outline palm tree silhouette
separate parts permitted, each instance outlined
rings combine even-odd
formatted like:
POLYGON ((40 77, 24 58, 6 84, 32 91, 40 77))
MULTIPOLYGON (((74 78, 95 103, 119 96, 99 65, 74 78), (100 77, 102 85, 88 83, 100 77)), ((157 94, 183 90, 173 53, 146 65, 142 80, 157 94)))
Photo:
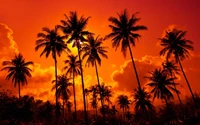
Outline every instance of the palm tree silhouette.
MULTIPOLYGON (((60 27, 56 26, 55 27, 54 29, 50 29, 46 27, 42 28, 42 30, 43 32, 37 34, 38 40, 37 39, 36 44, 35 51, 36 51, 41 48, 44 48, 41 54, 40 53, 40 57, 45 54, 46 58, 48 58, 50 53, 52 53, 52 58, 54 59, 55 67, 55 82, 56 80, 55 86, 56 92, 57 94, 57 56, 59 56, 60 57, 63 51, 70 52, 69 48, 68 48, 66 43, 65 45, 64 39, 68 38, 67 37, 66 35, 64 36, 60 36, 58 33, 58 28, 60 27)), ((56 97, 56 106, 58 102, 58 100, 57 95, 56 97)))
POLYGON ((147 30, 147 27, 143 25, 136 25, 136 24, 140 19, 141 18, 137 18, 136 15, 137 13, 131 15, 131 17, 129 18, 127 10, 125 10, 120 14, 118 14, 118 18, 114 17, 110 17, 109 20, 113 25, 109 25, 112 31, 109 35, 106 36, 106 38, 112 38, 112 47, 115 48, 116 51, 117 49, 120 45, 121 43, 121 50, 124 56, 125 58, 126 56, 126 52, 128 47, 130 54, 132 61, 132 62, 136 76, 137 82, 138 82, 138 86, 141 90, 141 87, 138 74, 137 72, 136 65, 135 65, 132 53, 131 46, 135 46, 135 40, 137 40, 139 39, 141 35, 136 32, 142 30, 147 30))
POLYGON ((20 53, 16 55, 15 55, 13 59, 10 60, 12 61, 5 61, 2 63, 3 69, 2 67, 1 71, 6 70, 8 71, 8 76, 7 74, 6 78, 8 81, 11 77, 13 84, 14 82, 14 86, 15 88, 17 84, 18 86, 18 90, 19 98, 21 97, 20 92, 20 83, 23 87, 23 85, 28 83, 27 78, 27 77, 31 77, 31 73, 29 72, 33 71, 27 66, 32 65, 33 65, 33 62, 31 61, 25 62, 25 60, 21 54, 20 53))
POLYGON ((135 103, 135 110, 136 112, 141 111, 143 112, 141 113, 145 113, 146 117, 147 118, 148 118, 147 111, 153 109, 154 107, 151 101, 150 100, 151 96, 150 93, 149 93, 144 89, 146 88, 138 89, 140 88, 136 89, 135 89, 133 94, 134 100, 133 102, 135 103))
POLYGON ((90 89, 91 94, 92 92, 91 104, 92 108, 96 110, 95 113, 96 118, 95 116, 96 119, 97 117, 97 112, 98 104, 97 100, 98 94, 98 87, 96 86, 91 86, 90 89))
MULTIPOLYGON (((179 72, 180 70, 178 66, 176 66, 176 61, 175 63, 172 59, 172 61, 167 60, 163 63, 162 64, 163 68, 166 72, 171 78, 176 78, 176 74, 180 75, 179 74, 179 72)), ((182 107, 183 105, 178 92, 177 91, 176 85, 174 83, 174 88, 175 88, 178 99, 181 105, 182 107)))
POLYGON ((85 90, 85 95, 86 97, 85 96, 86 100, 86 109, 88 112, 88 97, 91 91, 89 89, 85 88, 84 92, 85 90))
POLYGON ((185 58, 189 58, 190 52, 189 54, 189 50, 194 50, 193 45, 192 47, 193 42, 185 38, 187 31, 184 31, 180 30, 173 28, 175 29, 169 30, 171 31, 166 31, 166 33, 164 37, 163 38, 159 38, 161 42, 160 41, 160 45, 164 47, 160 52, 160 55, 164 56, 165 54, 167 61, 173 54, 173 56, 178 64, 179 62, 180 67, 187 84, 193 99, 197 107, 197 105, 194 94, 184 71, 181 62, 181 60, 184 60, 185 58))
POLYGON ((122 108, 122 115, 124 118, 124 114, 127 108, 128 109, 129 109, 130 99, 129 101, 128 96, 124 95, 119 95, 118 98, 118 100, 117 100, 120 107, 121 110, 122 108))
POLYGON ((61 28, 62 28, 64 33, 70 35, 70 37, 67 42, 68 43, 73 43, 72 47, 77 47, 78 53, 80 64, 81 70, 80 70, 81 75, 82 87, 83 96, 84 106, 84 114, 86 123, 88 122, 86 108, 86 104, 84 88, 84 83, 82 67, 82 61, 80 53, 81 46, 82 42, 86 41, 87 40, 83 37, 90 34, 92 34, 91 33, 85 30, 87 23, 90 17, 84 18, 82 15, 79 20, 76 12, 70 12, 69 18, 66 14, 65 16, 67 20, 68 21, 62 20, 61 21, 62 25, 61 28))
POLYGON ((70 55, 68 55, 68 59, 64 61, 66 65, 63 69, 63 70, 67 70, 66 73, 67 74, 71 75, 69 76, 73 78, 73 87, 74 101, 74 105, 75 115, 74 113, 75 120, 77 119, 76 108, 76 93, 75 86, 75 82, 74 80, 76 76, 80 75, 81 70, 80 67, 80 60, 78 60, 78 56, 70 55))
POLYGON ((147 85, 151 87, 152 87, 151 93, 153 93, 154 94, 153 99, 154 100, 156 98, 161 99, 165 101, 166 105, 168 105, 168 101, 173 98, 173 95, 171 91, 176 92, 180 92, 178 91, 173 87, 175 83, 173 82, 175 78, 170 78, 166 75, 165 70, 158 69, 154 69, 156 70, 149 72, 150 76, 146 77, 147 78, 150 80, 148 84, 147 85))
MULTIPOLYGON (((95 38, 94 39, 93 35, 88 35, 86 43, 84 43, 81 49, 81 51, 83 54, 83 59, 87 58, 86 63, 86 64, 89 68, 90 65, 95 66, 97 79, 98 83, 98 86, 100 86, 100 82, 98 72, 97 64, 101 65, 101 60, 100 56, 105 57, 103 58, 108 58, 106 54, 108 52, 105 49, 108 47, 103 47, 102 44, 103 44, 102 41, 103 39, 98 36, 95 38)), ((101 98, 101 105, 103 108, 103 103, 101 98)), ((102 94, 100 90, 100 92, 100 97, 102 94)))
MULTIPOLYGON (((71 93, 68 87, 72 85, 72 82, 71 84, 69 77, 68 79, 66 75, 60 75, 59 77, 58 75, 57 84, 57 92, 56 94, 58 95, 55 95, 59 98, 61 97, 63 100, 63 120, 64 118, 64 108, 65 102, 67 102, 69 100, 71 93)), ((56 84, 52 87, 52 90, 55 90, 56 88, 56 84)), ((57 80, 53 80, 52 83, 56 83, 56 81, 57 80)))
POLYGON ((102 83, 101 85, 97 87, 98 89, 98 93, 100 94, 101 93, 102 94, 99 99, 102 100, 103 105, 105 105, 105 103, 106 101, 109 107, 109 104, 111 104, 110 97, 112 97, 112 92, 111 88, 110 90, 111 86, 106 86, 105 83, 102 83))

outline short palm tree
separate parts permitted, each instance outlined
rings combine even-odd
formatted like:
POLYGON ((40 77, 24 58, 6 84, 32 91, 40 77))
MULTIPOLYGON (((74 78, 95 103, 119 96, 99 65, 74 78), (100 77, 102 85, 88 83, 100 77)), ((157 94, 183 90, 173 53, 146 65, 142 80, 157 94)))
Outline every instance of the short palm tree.
POLYGON ((128 109, 129 109, 130 101, 128 98, 128 96, 124 95, 119 95, 118 98, 118 100, 117 100, 120 107, 121 110, 122 108, 122 113, 124 118, 124 114, 127 108, 128 109))
POLYGON ((68 16, 65 15, 65 16, 67 20, 61 20, 62 25, 61 28, 62 28, 64 33, 68 35, 70 35, 70 37, 67 42, 68 43, 72 43, 73 45, 71 46, 76 47, 77 47, 78 51, 78 56, 80 61, 81 73, 82 88, 83 96, 84 106, 84 110, 85 120, 87 124, 87 118, 86 105, 84 89, 83 70, 82 72, 82 61, 80 53, 81 46, 82 42, 86 41, 87 40, 83 37, 88 35, 90 34, 92 34, 84 29, 86 28, 89 18, 91 17, 84 18, 84 16, 81 16, 78 20, 77 12, 70 12, 70 15, 68 16))
POLYGON ((150 100, 151 96, 150 93, 149 93, 144 89, 146 88, 141 88, 143 89, 135 89, 133 95, 134 99, 133 101, 135 105, 135 110, 136 112, 141 111, 146 114, 146 118, 147 116, 147 111, 153 109, 154 107, 151 101, 150 100))
POLYGON ((154 94, 153 99, 154 100, 156 98, 161 99, 165 101, 166 105, 168 105, 168 101, 173 98, 173 94, 172 91, 175 92, 176 92, 175 88, 173 87, 175 83, 173 82, 175 78, 171 78, 171 76, 169 79, 168 75, 166 75, 165 71, 160 69, 156 69, 153 71, 149 72, 150 76, 146 77, 147 78, 149 79, 149 83, 147 85, 151 87, 152 87, 151 93, 153 93, 154 94))
MULTIPOLYGON (((95 39, 93 36, 94 35, 88 35, 86 43, 84 43, 81 49, 81 51, 83 54, 83 59, 87 58, 86 63, 86 64, 89 68, 90 65, 95 66, 97 79, 98 85, 99 86, 100 86, 100 82, 98 72, 97 63, 100 67, 101 63, 101 59, 100 56, 105 57, 103 58, 108 58, 106 54, 107 53, 106 49, 107 47, 102 46, 103 42, 101 41, 104 39, 99 38, 99 37, 98 35, 95 39)), ((103 104, 101 99, 101 104, 103 108, 103 104)), ((102 94, 103 93, 100 93, 100 97, 102 94)))
POLYGON ((33 65, 33 62, 31 61, 25 62, 25 60, 21 54, 17 54, 19 55, 15 55, 15 57, 10 61, 5 61, 2 63, 3 69, 2 67, 1 71, 6 70, 7 70, 9 74, 6 77, 6 78, 8 81, 11 77, 13 84, 14 82, 14 86, 15 88, 17 84, 18 86, 18 90, 19 98, 21 97, 20 92, 20 83, 23 87, 23 85, 28 83, 27 78, 27 77, 31 77, 31 73, 29 72, 33 71, 27 66, 32 65, 33 65))
MULTIPOLYGON (((57 94, 57 56, 59 56, 60 57, 63 51, 70 52, 69 48, 68 48, 66 43, 64 42, 65 41, 63 40, 67 38, 66 34, 65 36, 60 36, 58 33, 58 26, 54 26, 56 27, 54 29, 50 29, 46 27, 42 28, 42 30, 43 32, 37 34, 38 40, 36 42, 35 51, 36 51, 41 48, 44 48, 41 54, 39 55, 41 56, 45 54, 46 58, 48 58, 50 53, 51 55, 52 53, 52 58, 54 59, 55 67, 55 78, 56 84, 55 82, 56 87, 55 85, 56 92, 57 94)), ((56 106, 58 102, 57 96, 56 99, 56 106)))
MULTIPOLYGON (((166 72, 171 78, 176 78, 176 74, 180 75, 179 74, 179 72, 180 70, 178 66, 176 66, 176 61, 175 63, 172 59, 172 61, 167 60, 163 63, 162 64, 163 68, 166 72)), ((175 88, 178 99, 182 107, 182 105, 183 105, 178 92, 177 91, 176 85, 174 83, 174 88, 175 88)))
POLYGON ((76 76, 80 75, 81 70, 80 67, 80 60, 78 60, 78 56, 70 55, 68 55, 68 59, 64 61, 66 65, 63 69, 63 70, 67 70, 66 73, 67 74, 71 75, 69 76, 73 78, 73 88, 74 100, 74 104, 75 116, 74 114, 75 120, 77 119, 76 115, 77 117, 76 110, 76 93, 75 84, 75 80, 74 80, 76 76))
POLYGON ((166 33, 164 37, 159 39, 161 40, 160 44, 163 48, 164 47, 160 52, 160 55, 164 56, 165 54, 167 61, 173 54, 173 56, 177 63, 179 63, 181 69, 184 77, 185 79, 191 94, 194 101, 196 105, 197 106, 194 94, 193 93, 192 89, 184 71, 181 62, 181 60, 184 60, 185 58, 189 58, 190 53, 189 52, 190 50, 194 50, 193 45, 192 47, 193 42, 185 38, 187 31, 184 31, 176 29, 171 29, 173 30, 166 31, 166 33))
POLYGON ((108 105, 111 104, 110 98, 112 97, 112 92, 111 88, 110 90, 111 86, 106 86, 105 83, 102 83, 101 85, 97 87, 99 95, 101 92, 101 95, 99 99, 102 100, 103 105, 105 105, 105 103, 106 101, 108 105))
POLYGON ((98 95, 98 87, 96 86, 92 86, 90 87, 90 91, 92 94, 92 99, 91 97, 92 102, 91 100, 91 105, 93 109, 96 109, 95 113, 97 118, 97 113, 98 103, 97 99, 98 95))
MULTIPOLYGON (((58 75, 57 86, 57 90, 56 97, 58 98, 62 98, 63 102, 63 119, 64 117, 64 108, 65 102, 67 102, 69 100, 71 93, 69 89, 69 86, 73 85, 72 84, 70 81, 69 77, 68 79, 66 75, 60 75, 59 77, 58 75)), ((56 88, 56 84, 52 87, 52 90, 55 90, 56 88)), ((56 83, 56 81, 57 80, 53 80, 52 83, 56 83)))
POLYGON ((135 41, 139 39, 142 36, 136 32, 143 30, 147 30, 147 27, 143 25, 136 25, 136 23, 141 19, 136 17, 137 12, 136 14, 132 14, 130 18, 128 14, 126 9, 120 14, 118 14, 118 18, 114 17, 110 17, 109 20, 113 25, 109 25, 110 29, 111 27, 112 32, 105 37, 108 38, 112 38, 112 47, 115 48, 116 51, 117 49, 120 45, 121 43, 121 50, 125 58, 127 49, 128 47, 130 54, 132 61, 132 62, 136 76, 137 82, 138 82, 138 86, 141 90, 141 87, 138 74, 136 69, 136 65, 135 65, 133 56, 132 54, 131 45, 134 46, 135 46, 135 41))

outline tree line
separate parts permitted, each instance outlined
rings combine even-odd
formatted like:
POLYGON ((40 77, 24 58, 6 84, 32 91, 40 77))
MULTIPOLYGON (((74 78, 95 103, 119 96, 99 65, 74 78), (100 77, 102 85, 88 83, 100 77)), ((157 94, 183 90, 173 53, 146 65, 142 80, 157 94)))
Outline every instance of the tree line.
MULTIPOLYGON (((47 59, 50 55, 54 61, 55 67, 55 80, 52 81, 53 85, 52 90, 55 90, 55 94, 56 100, 54 112, 54 124, 61 124, 60 120, 64 121, 65 117, 65 105, 72 106, 72 104, 69 100, 71 93, 68 87, 72 86, 73 90, 73 104, 74 106, 73 121, 78 123, 77 111, 76 94, 76 85, 75 80, 77 76, 81 76, 84 113, 84 117, 83 124, 110 124, 108 123, 100 123, 115 119, 115 117, 117 110, 114 104, 110 100, 113 94, 111 87, 99 82, 98 68, 101 66, 101 58, 108 58, 107 54, 108 50, 107 46, 103 46, 104 41, 111 39, 112 47, 116 50, 121 46, 121 52, 125 58, 128 50, 129 52, 138 86, 133 92, 132 95, 133 99, 131 101, 128 96, 123 94, 118 96, 117 102, 122 110, 121 117, 118 117, 119 123, 123 124, 155 124, 152 119, 158 118, 162 115, 166 116, 164 123, 169 124, 187 124, 188 120, 186 109, 194 107, 195 111, 190 109, 192 118, 197 119, 196 122, 199 122, 199 96, 194 94, 184 71, 181 61, 189 57, 190 51, 195 49, 192 47, 193 42, 185 38, 187 32, 175 28, 170 30, 166 30, 164 37, 159 38, 160 44, 163 48, 160 52, 160 56, 163 56, 167 59, 162 63, 161 67, 150 71, 148 76, 144 76, 150 81, 145 86, 141 86, 139 76, 132 52, 132 46, 135 46, 135 42, 142 36, 137 31, 147 30, 147 26, 137 24, 141 19, 137 17, 138 13, 128 15, 127 10, 123 10, 121 13, 117 13, 117 17, 111 16, 109 19, 111 32, 103 38, 97 36, 92 32, 85 30, 90 17, 85 18, 84 16, 78 17, 77 12, 70 12, 69 15, 65 15, 65 19, 60 21, 62 23, 57 25, 52 29, 46 27, 42 28, 42 32, 38 33, 35 47, 35 51, 42 50, 40 56, 45 56, 47 59), (96 71, 97 84, 88 88, 84 88, 83 60, 85 60, 85 66, 94 67, 96 71), (183 102, 180 97, 180 92, 176 86, 181 84, 177 82, 177 76, 182 73, 186 82, 191 95, 192 102, 183 102), (57 58, 60 57, 63 53, 67 54, 67 59, 64 61, 63 74, 59 75, 57 73, 57 58), (156 98, 163 100, 166 105, 160 109, 162 113, 158 113, 151 100, 156 98), (94 117, 90 116, 87 109, 88 101, 89 96, 91 106, 94 110, 94 117), (77 49, 78 54, 74 56, 69 48, 70 44, 77 49), (180 103, 180 104, 173 104, 174 93, 176 95, 180 103), (134 106, 134 114, 129 110, 132 103, 134 106), (174 108, 179 105, 182 110, 177 112, 174 108), (152 88, 150 92, 146 91, 146 87, 152 88), (60 109, 62 109, 62 120, 60 118, 60 109), (169 113, 173 113, 173 117, 168 117, 169 113), (58 99, 62 99, 62 104, 60 103, 58 99)), ((14 84, 14 87, 18 86, 19 100, 21 100, 20 87, 28 83, 27 77, 31 77, 31 70, 28 65, 33 65, 32 61, 26 62, 21 53, 19 53, 12 59, 8 61, 4 61, 2 70, 7 70, 9 75, 5 76, 7 80, 11 79, 14 84)), ((118 123, 113 123, 110 121, 113 125, 118 123)))

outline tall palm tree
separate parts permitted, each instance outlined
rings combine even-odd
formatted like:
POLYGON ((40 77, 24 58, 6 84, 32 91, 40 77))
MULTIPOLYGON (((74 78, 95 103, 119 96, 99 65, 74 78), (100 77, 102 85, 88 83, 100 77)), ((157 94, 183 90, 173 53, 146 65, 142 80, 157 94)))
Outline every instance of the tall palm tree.
MULTIPOLYGON (((86 63, 86 64, 89 68, 90 64, 95 67, 96 71, 96 75, 98 84, 98 86, 100 86, 100 82, 98 72, 97 63, 100 67, 101 63, 101 59, 100 56, 105 57, 103 58, 107 58, 109 57, 105 54, 107 53, 106 49, 107 47, 102 46, 103 42, 102 41, 103 39, 98 36, 95 38, 94 39, 93 35, 88 35, 87 40, 85 44, 84 43, 82 49, 81 47, 81 52, 83 52, 83 59, 87 58, 86 63)), ((103 108, 103 104, 101 99, 101 105, 103 108)), ((102 95, 101 91, 100 93, 100 97, 102 95)))
MULTIPOLYGON (((175 63, 172 59, 172 61, 167 60, 163 63, 162 64, 163 68, 166 72, 171 78, 176 78, 176 74, 180 75, 179 74, 179 72, 180 70, 178 66, 176 66, 176 61, 175 63)), ((178 92, 177 91, 176 85, 174 83, 174 88, 175 88, 178 99, 182 107, 182 105, 183 105, 178 92)))
MULTIPOLYGON (((70 81, 69 77, 68 79, 66 75, 60 75, 59 77, 58 75, 57 84, 57 90, 56 97, 64 99, 63 100, 63 119, 64 117, 64 108, 65 102, 67 102, 69 100, 71 93, 69 89, 69 86, 73 85, 72 84, 70 81)), ((52 90, 55 90, 56 88, 56 84, 52 87, 52 90)), ((56 81, 57 80, 53 80, 52 83, 56 83, 56 81)))
POLYGON ((70 15, 68 16, 65 15, 65 16, 67 20, 61 20, 62 25, 61 28, 62 28, 64 33, 70 35, 70 37, 67 42, 68 43, 72 43, 73 41, 73 47, 77 47, 79 60, 80 60, 81 77, 82 85, 83 98, 84 104, 84 112, 85 118, 86 124, 88 119, 87 118, 86 105, 84 89, 83 70, 82 72, 82 62, 80 54, 80 51, 82 42, 86 41, 87 40, 83 37, 88 35, 91 34, 91 33, 85 30, 87 24, 90 17, 84 18, 84 16, 81 16, 78 20, 77 12, 70 12, 70 15))
POLYGON ((13 84, 14 82, 14 86, 15 88, 17 84, 18 86, 18 90, 19 98, 21 97, 20 92, 20 83, 23 87, 23 85, 28 83, 27 78, 27 77, 31 77, 31 73, 29 72, 33 71, 27 66, 32 65, 33 65, 33 62, 31 61, 25 62, 25 60, 21 54, 17 54, 19 55, 15 55, 13 59, 10 60, 12 61, 5 61, 2 63, 3 69, 2 67, 1 71, 6 70, 8 71, 8 76, 7 74, 6 78, 8 81, 11 77, 13 84))
MULTIPOLYGON (((65 36, 60 36, 58 33, 58 26, 54 26, 56 27, 54 29, 50 29, 46 27, 42 28, 42 30, 43 32, 37 34, 38 40, 37 39, 36 44, 35 51, 36 51, 41 48, 44 48, 41 54, 40 53, 40 57, 45 54, 46 58, 48 58, 50 53, 52 53, 52 58, 54 59, 55 67, 55 82, 56 80, 55 86, 56 92, 57 94, 57 56, 59 56, 60 57, 63 51, 70 52, 69 48, 68 48, 66 43, 64 42, 65 41, 63 40, 67 38, 66 34, 65 36)), ((56 97, 56 106, 58 102, 58 100, 57 95, 56 97)))
MULTIPOLYGON (((150 76, 146 77, 147 78, 150 80, 148 84, 147 85, 151 87, 152 87, 151 93, 153 93, 154 94, 153 99, 154 100, 156 98, 160 99, 165 101, 166 105, 168 105, 168 101, 173 98, 172 90, 174 92, 176 92, 175 88, 172 86, 175 84, 177 84, 173 82, 175 78, 169 78, 166 74, 164 70, 159 69, 155 69, 154 71, 149 72, 150 76)), ((178 90, 177 92, 179 92, 178 90)))
POLYGON ((132 61, 132 62, 136 76, 137 82, 138 82, 138 86, 141 90, 141 87, 138 74, 137 72, 136 65, 135 65, 132 53, 131 46, 135 46, 135 41, 139 39, 142 36, 136 32, 142 30, 147 30, 147 27, 143 25, 136 25, 136 24, 140 19, 141 18, 137 18, 136 15, 137 13, 131 15, 131 17, 129 17, 127 10, 125 10, 120 14, 118 14, 118 18, 114 17, 110 17, 109 20, 113 25, 109 25, 110 29, 111 27, 112 32, 105 37, 108 38, 112 38, 112 47, 115 48, 116 51, 117 49, 120 45, 121 43, 121 50, 124 56, 125 58, 126 56, 126 52, 128 47, 130 54, 132 61))
POLYGON ((124 118, 124 113, 126 109, 129 109, 130 99, 129 101, 128 96, 124 95, 119 95, 118 98, 118 100, 117 100, 120 107, 121 110, 122 108, 122 112, 124 118))
POLYGON ((67 70, 66 73, 67 74, 71 75, 69 76, 73 78, 73 86, 74 102, 74 106, 75 114, 74 116, 76 121, 77 117, 76 110, 76 95, 75 84, 75 80, 74 80, 76 76, 80 75, 81 70, 80 67, 80 60, 78 60, 78 55, 76 56, 72 55, 68 55, 68 59, 64 61, 66 65, 63 69, 63 70, 67 70))
POLYGON ((160 43, 161 46, 164 47, 160 52, 160 55, 164 56, 165 54, 167 61, 173 54, 173 56, 178 64, 179 62, 180 67, 187 84, 193 99, 197 107, 197 105, 194 94, 184 71, 181 62, 181 60, 184 60, 185 58, 189 58, 190 53, 189 52, 190 50, 194 50, 193 45, 192 47, 193 42, 185 38, 187 31, 185 31, 179 30, 174 28, 174 29, 167 31, 166 32, 165 36, 163 38, 159 38, 161 42, 160 43))
POLYGON ((148 117, 147 115, 147 111, 153 109, 154 107, 151 101, 150 100, 151 96, 150 93, 149 93, 144 89, 146 88, 138 89, 140 88, 136 89, 135 89, 133 94, 134 100, 133 102, 135 103, 135 110, 136 112, 141 111, 146 114, 146 117, 148 117))

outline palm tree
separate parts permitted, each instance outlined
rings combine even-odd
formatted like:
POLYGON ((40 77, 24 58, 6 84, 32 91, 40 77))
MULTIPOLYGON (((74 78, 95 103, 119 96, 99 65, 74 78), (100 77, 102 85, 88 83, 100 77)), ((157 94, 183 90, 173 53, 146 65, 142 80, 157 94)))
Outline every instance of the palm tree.
POLYGON ((113 25, 109 25, 112 31, 109 35, 106 36, 106 38, 112 38, 112 46, 116 51, 119 46, 121 43, 121 50, 124 56, 125 58, 126 56, 126 52, 128 47, 130 54, 132 61, 132 62, 136 76, 137 82, 138 82, 138 86, 141 90, 141 87, 138 74, 137 72, 136 65, 135 65, 132 53, 131 46, 135 46, 135 41, 139 39, 142 36, 136 32, 142 30, 147 30, 147 27, 143 25, 136 25, 136 24, 140 19, 141 18, 137 18, 136 15, 137 13, 131 15, 131 17, 128 16, 127 10, 125 10, 120 14, 118 14, 118 18, 114 17, 110 17, 109 20, 113 25))
POLYGON ((118 104, 120 105, 120 109, 122 109, 122 112, 124 118, 124 113, 126 109, 129 109, 130 99, 129 101, 128 96, 124 95, 119 95, 118 98, 118 104))
MULTIPOLYGON (((101 59, 100 56, 105 57, 103 58, 108 58, 106 54, 108 52, 105 49, 108 47, 103 47, 102 44, 103 44, 102 41, 103 39, 98 36, 95 38, 94 39, 93 35, 88 35, 87 40, 85 44, 84 43, 82 49, 81 47, 81 52, 83 52, 83 59, 87 58, 86 63, 86 64, 89 68, 90 65, 95 66, 97 79, 98 83, 98 86, 100 86, 100 82, 98 72, 97 63, 100 67, 101 63, 101 59)), ((101 99, 101 105, 103 108, 103 104, 101 99)), ((100 97, 102 94, 103 93, 100 93, 100 97)))
POLYGON ((155 98, 162 99, 165 101, 166 105, 168 105, 168 101, 173 98, 173 95, 171 91, 175 92, 179 92, 180 91, 176 91, 174 87, 173 89, 174 84, 177 84, 173 82, 175 78, 169 78, 166 74, 164 70, 159 69, 155 69, 154 71, 149 72, 150 76, 146 77, 147 78, 150 80, 148 84, 146 84, 154 89, 150 90, 152 91, 150 92, 154 94, 153 99, 154 100, 155 98))
MULTIPOLYGON (((64 117, 64 109, 65 101, 67 102, 69 100, 71 93, 68 87, 72 85, 72 82, 71 84, 69 77, 68 79, 66 75, 60 75, 59 77, 58 75, 57 87, 57 91, 56 95, 57 93, 56 97, 60 98, 60 96, 63 100, 63 119, 64 117)), ((55 90, 56 88, 56 84, 52 87, 52 90, 55 90)), ((52 83, 56 83, 56 81, 57 80, 53 80, 52 83)))
MULTIPOLYGON (((171 78, 176 78, 176 74, 180 75, 179 74, 179 72, 180 70, 178 66, 176 66, 176 62, 167 60, 163 63, 162 64, 163 68, 166 72, 171 78)), ((176 85, 174 83, 174 88, 175 88, 178 99, 181 105, 182 107, 183 105, 178 92, 177 91, 176 85)))
MULTIPOLYGON (((63 51, 70 52, 69 48, 68 48, 66 43, 64 42, 65 41, 63 40, 67 38, 66 34, 65 36, 60 36, 58 33, 58 26, 54 26, 56 27, 54 29, 50 29, 46 27, 42 28, 42 30, 43 32, 37 34, 38 40, 37 39, 36 44, 35 51, 36 51, 41 48, 44 48, 41 54, 40 53, 40 57, 45 54, 46 58, 48 58, 50 53, 52 53, 52 58, 54 59, 55 67, 55 83, 56 81, 55 86, 56 92, 57 94, 57 56, 59 56, 60 57, 63 51)), ((58 100, 57 95, 56 97, 56 106, 58 102, 58 100)))
POLYGON ((90 34, 92 34, 91 33, 85 30, 87 23, 90 17, 84 18, 82 15, 79 20, 76 12, 70 12, 70 13, 69 17, 65 15, 67 21, 63 20, 61 20, 62 25, 61 28, 62 28, 64 33, 70 35, 70 37, 67 42, 68 43, 72 43, 73 41, 73 47, 77 47, 78 51, 78 53, 80 64, 81 70, 80 70, 81 75, 82 87, 83 96, 84 106, 84 112, 86 124, 88 119, 87 120, 86 103, 85 98, 84 85, 83 74, 82 67, 82 63, 80 53, 81 46, 82 42, 86 41, 87 40, 83 37, 90 34))
POLYGON ((86 97, 85 96, 86 100, 86 110, 88 110, 88 97, 91 91, 89 89, 85 88, 84 92, 85 90, 85 95, 86 97))
POLYGON ((102 103, 104 106, 106 101, 109 107, 109 104, 111 104, 110 97, 112 97, 112 92, 111 88, 110 90, 111 86, 106 86, 105 83, 102 83, 101 85, 97 87, 99 95, 101 92, 101 95, 99 99, 102 100, 102 103))
POLYGON ((27 77, 31 77, 31 73, 29 72, 33 71, 27 66, 32 65, 33 65, 33 62, 31 61, 25 62, 25 60, 21 54, 17 54, 19 55, 15 55, 13 59, 10 61, 4 61, 2 64, 2 66, 4 66, 1 70, 1 71, 6 70, 7 70, 9 74, 6 77, 6 78, 8 81, 11 77, 13 84, 14 82, 14 86, 15 88, 17 84, 18 86, 18 90, 19 98, 21 97, 20 92, 20 83, 23 87, 23 85, 28 83, 27 78, 27 77))
POLYGON ((90 91, 92 94, 92 99, 91 97, 92 102, 91 100, 91 105, 93 109, 96 109, 95 113, 97 118, 97 112, 98 104, 97 100, 98 94, 98 87, 96 86, 92 86, 90 87, 90 91))
POLYGON ((78 56, 70 55, 68 55, 68 59, 64 61, 66 65, 63 69, 63 70, 67 70, 66 73, 67 74, 71 75, 69 76, 73 78, 73 87, 74 101, 74 106, 75 114, 74 116, 76 121, 77 117, 76 110, 76 95, 75 86, 75 82, 74 80, 76 76, 80 75, 81 70, 80 67, 80 60, 78 60, 78 56))
POLYGON ((150 100, 151 96, 150 95, 145 89, 146 88, 138 89, 140 88, 136 89, 135 89, 133 94, 134 100, 133 102, 135 103, 135 110, 136 112, 141 111, 146 114, 146 117, 148 117, 147 115, 147 111, 153 109, 154 107, 151 101, 150 100))
POLYGON ((175 57, 176 62, 178 62, 182 71, 183 75, 185 79, 191 94, 195 104, 197 105, 194 94, 184 71, 181 62, 181 60, 184 60, 185 58, 189 58, 190 52, 189 54, 189 50, 194 50, 193 45, 192 47, 193 42, 185 38, 187 31, 184 31, 173 28, 175 29, 170 30, 172 31, 166 31, 166 33, 164 37, 163 38, 159 38, 161 42, 160 43, 161 46, 164 47, 160 52, 160 55, 164 56, 165 54, 167 60, 173 55, 174 59, 175 57))

